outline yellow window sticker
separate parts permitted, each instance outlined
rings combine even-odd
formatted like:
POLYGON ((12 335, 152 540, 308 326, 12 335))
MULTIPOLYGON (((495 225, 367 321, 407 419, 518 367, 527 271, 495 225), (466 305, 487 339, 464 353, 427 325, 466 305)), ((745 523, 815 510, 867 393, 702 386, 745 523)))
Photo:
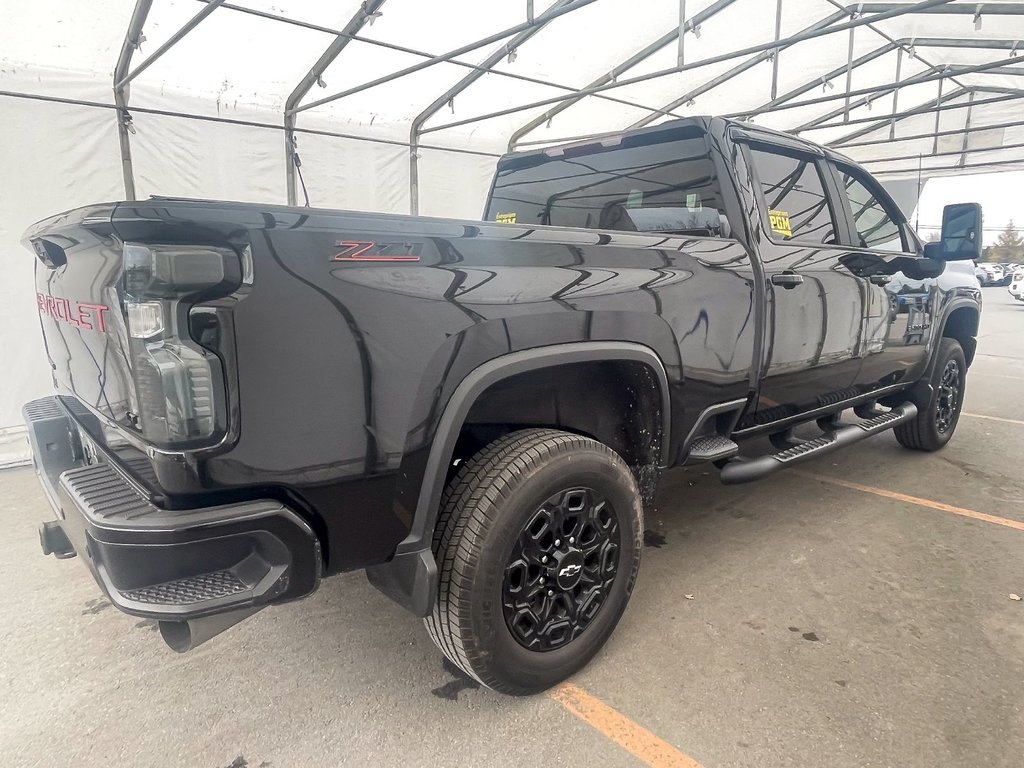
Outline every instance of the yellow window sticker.
POLYGON ((517 212, 511 212, 509 213, 497 213, 495 221, 498 223, 517 223, 517 212))
POLYGON ((787 238, 792 238, 792 232, 790 218, 788 212, 772 209, 768 210, 771 231, 787 238))

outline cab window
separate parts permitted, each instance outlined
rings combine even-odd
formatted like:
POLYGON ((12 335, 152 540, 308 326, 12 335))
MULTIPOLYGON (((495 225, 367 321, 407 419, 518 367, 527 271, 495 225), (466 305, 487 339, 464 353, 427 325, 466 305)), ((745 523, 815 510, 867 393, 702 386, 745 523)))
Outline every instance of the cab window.
POLYGON ((773 240, 831 244, 836 242, 834 220, 822 177, 815 158, 809 155, 791 154, 760 146, 751 146, 750 154, 763 198, 764 208, 761 212, 773 240))
POLYGON ((847 199, 854 226, 856 241, 849 244, 869 249, 890 252, 907 252, 908 250, 900 223, 902 217, 895 211, 892 203, 871 190, 875 186, 863 178, 863 174, 852 168, 838 167, 841 188, 847 199))

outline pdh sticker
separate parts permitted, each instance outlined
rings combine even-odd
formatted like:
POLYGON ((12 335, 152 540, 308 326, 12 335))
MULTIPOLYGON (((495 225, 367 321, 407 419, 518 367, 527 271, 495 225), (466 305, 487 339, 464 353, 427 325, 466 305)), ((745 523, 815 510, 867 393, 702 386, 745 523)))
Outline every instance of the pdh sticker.
POLYGON ((769 209, 770 228, 774 233, 779 234, 787 238, 792 238, 792 232, 790 218, 788 212, 773 209, 769 209))
POLYGON ((517 212, 511 212, 509 213, 497 213, 495 221, 498 223, 517 223, 517 212))

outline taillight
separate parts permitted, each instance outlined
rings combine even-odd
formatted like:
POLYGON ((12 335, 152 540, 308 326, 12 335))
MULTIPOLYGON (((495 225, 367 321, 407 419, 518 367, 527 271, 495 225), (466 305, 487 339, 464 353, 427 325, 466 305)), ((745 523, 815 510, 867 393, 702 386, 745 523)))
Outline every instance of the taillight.
POLYGON ((230 292, 241 280, 242 266, 239 256, 232 249, 202 246, 141 245, 128 243, 123 247, 125 307, 136 389, 139 427, 146 439, 157 444, 175 444, 203 440, 214 435, 223 416, 224 377, 221 362, 217 355, 195 342, 189 334, 189 310, 196 301, 230 292))

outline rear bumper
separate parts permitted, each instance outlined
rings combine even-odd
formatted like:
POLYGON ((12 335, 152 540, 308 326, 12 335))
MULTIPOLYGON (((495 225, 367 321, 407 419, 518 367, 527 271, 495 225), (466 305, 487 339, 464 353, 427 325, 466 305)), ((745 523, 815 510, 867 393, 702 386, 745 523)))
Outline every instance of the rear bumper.
POLYGON ((36 471, 57 518, 43 525, 40 532, 44 553, 65 557, 79 555, 114 606, 131 615, 169 621, 184 621, 226 613, 252 612, 267 605, 305 597, 318 588, 321 572, 321 554, 317 536, 299 516, 276 500, 262 500, 177 511, 159 509, 105 457, 56 397, 29 402, 24 408, 36 471))

